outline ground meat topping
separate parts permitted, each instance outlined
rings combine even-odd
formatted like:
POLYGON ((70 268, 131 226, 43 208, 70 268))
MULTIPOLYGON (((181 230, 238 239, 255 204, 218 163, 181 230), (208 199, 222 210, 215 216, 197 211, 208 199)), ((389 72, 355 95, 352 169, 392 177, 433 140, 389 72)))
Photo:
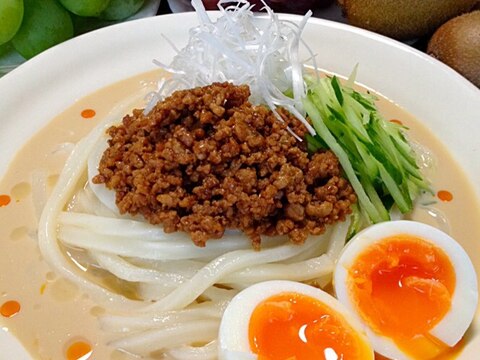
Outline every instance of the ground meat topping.
POLYGON ((141 214, 152 224, 162 224, 165 232, 187 231, 196 245, 203 247, 208 239, 221 237, 227 228, 240 229, 250 237, 254 246, 259 247, 261 235, 286 235, 295 243, 303 243, 309 234, 321 234, 327 225, 344 219, 356 197, 350 184, 342 176, 338 159, 330 150, 309 155, 303 143, 294 138, 290 130, 303 137, 306 130, 300 122, 285 110, 278 110, 285 122, 279 121, 271 111, 262 106, 253 106, 247 101, 250 94, 248 86, 237 86, 227 83, 216 83, 209 86, 176 92, 161 102, 146 116, 142 110, 134 110, 132 115, 125 116, 121 124, 108 129, 109 145, 100 162, 97 175, 92 179, 95 184, 103 183, 116 192, 116 202, 120 213, 141 214))

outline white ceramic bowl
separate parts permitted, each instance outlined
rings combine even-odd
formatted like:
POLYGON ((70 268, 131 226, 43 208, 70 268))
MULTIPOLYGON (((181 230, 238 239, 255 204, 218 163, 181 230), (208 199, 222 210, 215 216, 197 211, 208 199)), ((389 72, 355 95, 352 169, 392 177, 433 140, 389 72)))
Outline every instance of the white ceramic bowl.
MULTIPOLYGON (((2 147, 2 156, 0 160, 0 177, 4 173, 11 159, 23 143, 55 116, 71 105, 76 100, 100 88, 120 80, 156 68, 151 60, 155 58, 167 64, 175 53, 161 35, 166 36, 180 48, 187 42, 188 28, 197 23, 195 13, 182 13, 133 21, 98 30, 73 39, 46 51, 0 79, 0 143, 2 147)), ((373 33, 346 25, 312 18, 305 30, 304 38, 318 55, 319 67, 347 76, 356 64, 360 64, 357 81, 392 99, 422 121, 448 148, 474 184, 477 199, 471 199, 479 204, 480 186, 480 90, 451 69, 430 57, 403 44, 373 33)), ((0 359, 29 359, 20 353, 9 335, 0 330, 0 359)), ((475 359, 480 349, 480 338, 478 330, 480 319, 477 311, 473 338, 467 345, 460 359, 475 359)), ((284 15, 294 20, 300 19, 290 15, 284 15)), ((480 270, 480 264, 475 264, 476 268, 480 270)))

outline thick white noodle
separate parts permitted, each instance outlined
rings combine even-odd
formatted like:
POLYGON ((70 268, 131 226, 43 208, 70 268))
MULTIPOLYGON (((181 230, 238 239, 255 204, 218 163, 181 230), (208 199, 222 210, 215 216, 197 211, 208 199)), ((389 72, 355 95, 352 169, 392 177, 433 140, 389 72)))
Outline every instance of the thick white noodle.
POLYGON ((113 218, 122 217, 118 215, 118 211, 114 212, 104 205, 94 193, 88 185, 75 193, 74 198, 70 204, 69 203, 68 211, 79 213, 86 213, 103 217, 113 218))
POLYGON ((95 145, 92 150, 88 159, 88 176, 89 188, 95 195, 99 199, 102 204, 106 206, 109 210, 115 214, 119 213, 118 209, 115 203, 115 196, 114 192, 109 191, 103 184, 95 184, 90 181, 97 173, 98 165, 101 159, 104 152, 108 147, 108 138, 106 133, 103 133, 103 135, 95 145))
POLYGON ((173 347, 181 346, 185 344, 200 343, 208 343, 217 336, 219 324, 219 320, 215 319, 204 319, 178 323, 172 326, 166 326, 160 329, 153 329, 138 333, 134 333, 121 339, 112 342, 111 345, 139 355, 148 356, 151 352, 173 347))
POLYGON ((201 269, 206 264, 206 260, 202 259, 198 259, 192 260, 189 259, 185 260, 179 260, 159 261, 146 259, 134 258, 128 258, 128 261, 134 265, 148 269, 153 269, 162 272, 167 272, 176 273, 182 276, 187 277, 191 277, 195 273, 201 269))
POLYGON ((156 241, 146 240, 135 237, 128 238, 128 237, 108 235, 101 234, 81 228, 69 226, 60 226, 58 230, 58 237, 63 243, 73 247, 81 247, 89 250, 105 252, 122 256, 133 257, 155 260, 168 260, 189 259, 210 258, 215 257, 230 251, 235 251, 238 249, 244 249, 251 246, 246 239, 240 244, 236 245, 234 241, 230 245, 228 241, 218 241, 214 240, 207 243, 207 246, 203 248, 193 245, 191 240, 184 239, 180 239, 173 241, 156 241))
MULTIPOLYGON (((139 282, 137 285, 137 296, 142 299, 146 302, 155 302, 167 296, 173 289, 163 284, 155 283, 139 282)), ((163 312, 157 312, 158 315, 163 312)))
POLYGON ((98 301, 111 307, 137 307, 137 302, 129 300, 122 296, 112 292, 86 279, 74 264, 65 257, 57 238, 58 217, 72 197, 78 185, 79 180, 84 176, 87 161, 91 150, 108 125, 118 121, 131 107, 131 103, 139 102, 136 96, 135 98, 123 105, 112 110, 108 117, 87 136, 78 143, 69 157, 53 191, 46 203, 39 221, 38 238, 40 251, 45 259, 55 271, 78 285, 90 294, 98 301))
POLYGON ((349 216, 346 221, 336 224, 336 231, 333 232, 329 242, 327 253, 326 253, 330 258, 335 265, 345 245, 349 227, 351 221, 349 216))
POLYGON ((146 310, 165 311, 182 308, 193 302, 197 297, 201 295, 206 288, 215 284, 223 277, 234 272, 247 267, 260 264, 283 260, 296 255, 307 250, 315 244, 315 238, 312 237, 307 240, 303 246, 288 244, 282 245, 275 248, 265 249, 261 251, 256 251, 252 249, 246 250, 239 250, 230 252, 218 257, 208 264, 186 282, 182 284, 166 297, 156 303, 149 306, 146 310))
POLYGON ((167 359, 171 358, 173 360, 212 360, 217 359, 217 349, 218 345, 216 340, 211 342, 204 346, 198 347, 188 346, 184 346, 176 348, 170 349, 166 352, 166 357, 167 359))
POLYGON ((119 256, 100 252, 93 252, 92 256, 102 268, 119 278, 127 281, 134 282, 159 283, 166 287, 172 288, 185 281, 185 277, 177 273, 162 272, 152 269, 148 269, 136 266, 125 260, 119 256))
POLYGON ((220 319, 226 306, 226 302, 204 302, 182 310, 166 312, 157 315, 145 314, 138 315, 135 317, 128 317, 120 315, 108 315, 100 317, 100 323, 103 329, 112 332, 120 332, 127 333, 132 331, 136 332, 173 325, 179 323, 204 319, 220 319))
POLYGON ((262 281, 279 279, 295 281, 304 281, 314 279, 333 272, 334 265, 329 256, 324 254, 320 256, 300 262, 288 264, 280 264, 276 263, 260 265, 247 268, 247 269, 230 274, 221 279, 220 283, 229 284, 239 283, 248 284, 254 284, 262 281))
POLYGON ((204 297, 208 299, 213 302, 222 303, 228 303, 239 291, 235 288, 230 288, 226 289, 217 287, 216 286, 212 286, 205 290, 205 291, 202 295, 202 297, 204 297))

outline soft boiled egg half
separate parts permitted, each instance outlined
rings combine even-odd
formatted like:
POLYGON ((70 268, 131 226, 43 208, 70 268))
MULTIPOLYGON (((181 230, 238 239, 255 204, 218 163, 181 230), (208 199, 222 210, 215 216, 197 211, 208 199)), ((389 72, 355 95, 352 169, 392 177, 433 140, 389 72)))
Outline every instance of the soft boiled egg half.
POLYGON ((375 351, 390 359, 433 359, 446 352, 460 340, 469 326, 475 314, 478 299, 477 280, 474 268, 468 256, 461 246, 448 235, 439 230, 428 225, 412 221, 393 221, 374 225, 357 234, 344 249, 337 263, 334 275, 334 286, 337 297, 364 326, 375 351))
POLYGON ((360 325, 335 298, 320 289, 300 283, 289 281, 267 281, 248 287, 234 297, 224 312, 219 331, 219 360, 245 360, 249 359, 270 360, 323 360, 360 359, 365 360, 374 359, 374 353, 360 325))

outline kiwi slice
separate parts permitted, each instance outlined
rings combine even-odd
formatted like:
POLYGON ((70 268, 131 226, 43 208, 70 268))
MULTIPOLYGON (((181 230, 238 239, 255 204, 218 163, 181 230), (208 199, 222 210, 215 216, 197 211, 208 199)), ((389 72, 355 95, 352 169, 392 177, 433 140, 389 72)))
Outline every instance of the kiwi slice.
POLYGON ((433 33, 435 29, 448 20, 454 17, 470 10, 477 4, 477 0, 338 0, 343 9, 344 13, 350 24, 383 34, 401 40, 405 40, 417 38, 433 33))
POLYGON ((468 79, 478 87, 480 88, 480 10, 475 11, 462 15, 450 20, 441 26, 434 34, 430 40, 426 52, 453 68, 468 79))

